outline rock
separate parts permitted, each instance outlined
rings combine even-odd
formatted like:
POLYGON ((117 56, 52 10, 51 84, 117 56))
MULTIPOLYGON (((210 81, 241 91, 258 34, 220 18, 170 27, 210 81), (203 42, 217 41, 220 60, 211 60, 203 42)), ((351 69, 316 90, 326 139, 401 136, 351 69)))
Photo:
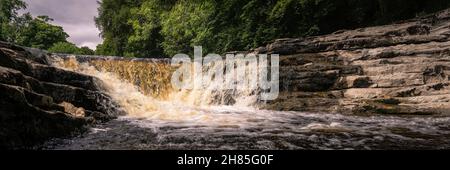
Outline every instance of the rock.
POLYGON ((27 148, 31 147, 38 143, 50 139, 48 138, 66 136, 77 132, 81 132, 85 130, 84 126, 89 123, 86 119, 74 117, 58 109, 51 109, 51 106, 56 104, 52 102, 48 96, 43 96, 17 86, 13 86, 4 84, 0 84, 0 103, 1 107, 0 112, 0 148, 4 149, 27 148))
POLYGON ((340 31, 327 35, 302 38, 288 38, 276 40, 264 47, 257 48, 251 53, 280 53, 280 98, 261 105, 265 109, 289 110, 351 114, 416 114, 420 115, 439 114, 450 114, 450 9, 428 16, 400 22, 390 25, 340 31))
POLYGON ((116 118, 115 116, 110 115, 95 111, 91 111, 87 110, 85 111, 85 115, 92 118, 97 122, 106 122, 116 118))
POLYGON ((92 123, 110 120, 123 113, 115 102, 106 94, 102 92, 102 82, 96 78, 90 76, 60 69, 50 66, 48 60, 48 56, 44 51, 33 49, 25 48, 2 42, 0 42, 0 92, 0 132, 0 148, 14 149, 29 148, 55 137, 63 137, 82 132, 92 123))
POLYGON ((58 105, 62 106, 64 108, 64 112, 69 113, 73 116, 78 117, 84 117, 86 116, 85 111, 85 109, 81 107, 76 107, 72 104, 67 102, 63 102, 58 105))

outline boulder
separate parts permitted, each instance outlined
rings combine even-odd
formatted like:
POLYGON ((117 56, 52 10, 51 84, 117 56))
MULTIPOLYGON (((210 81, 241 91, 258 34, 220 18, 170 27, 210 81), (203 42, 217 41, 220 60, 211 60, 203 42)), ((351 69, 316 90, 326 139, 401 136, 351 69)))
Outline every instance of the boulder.
POLYGON ((44 51, 17 46, 0 41, 0 148, 12 149, 31 148, 51 138, 58 137, 64 137, 83 132, 87 127, 93 123, 106 121, 114 118, 123 112, 113 100, 106 94, 102 90, 102 82, 96 78, 90 76, 60 69, 50 66, 48 60, 48 56, 44 51))

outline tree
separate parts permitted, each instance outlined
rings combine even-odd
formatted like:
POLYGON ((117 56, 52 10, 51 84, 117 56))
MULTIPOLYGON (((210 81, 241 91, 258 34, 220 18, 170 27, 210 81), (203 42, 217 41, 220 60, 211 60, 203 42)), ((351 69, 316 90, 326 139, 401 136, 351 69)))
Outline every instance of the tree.
POLYGON ((21 24, 17 26, 19 31, 17 35, 14 40, 17 44, 30 47, 44 49, 49 49, 54 44, 60 42, 66 42, 66 39, 69 37, 67 33, 65 33, 62 27, 53 25, 48 23, 48 22, 53 20, 47 16, 37 16, 39 17, 29 20, 31 17, 27 17, 28 19, 21 24))
MULTIPOLYGON (((47 50, 48 49, 56 44, 60 45, 67 42, 68 34, 64 31, 62 27, 51 24, 49 23, 54 20, 47 16, 39 16, 34 18, 28 13, 23 14, 19 16, 17 12, 18 10, 26 8, 26 4, 21 0, 0 0, 0 40, 14 43, 20 45, 30 47, 38 48, 47 50)), ((88 53, 92 53, 92 50, 83 49, 83 52, 88 53)))
POLYGON ((168 0, 164 1, 156 0, 149 0, 144 2, 141 6, 131 9, 131 17, 127 22, 133 27, 133 32, 128 39, 128 47, 127 51, 125 55, 135 57, 154 57, 163 56, 164 52, 162 45, 164 39, 162 35, 161 35, 163 15, 165 15, 172 7, 176 1, 174 0, 168 0))
POLYGON ((202 45, 205 52, 222 53, 229 51, 238 51, 247 50, 260 46, 278 38, 300 37, 331 33, 340 29, 349 29, 389 23, 394 21, 411 18, 450 7, 450 1, 446 0, 315 0, 126 0, 122 1, 112 0, 104 0, 100 3, 99 14, 96 23, 101 32, 104 42, 98 47, 96 54, 102 54, 135 57, 171 56, 177 53, 192 53, 193 45, 202 45))
POLYGON ((6 41, 10 40, 9 37, 12 33, 11 33, 13 29, 11 27, 10 23, 18 18, 18 16, 17 12, 19 9, 26 8, 26 4, 23 1, 19 0, 1 0, 0 3, 0 40, 6 41))
POLYGON ((88 47, 87 47, 84 46, 80 48, 80 51, 82 55, 94 55, 95 53, 96 52, 88 47))
POLYGON ((74 44, 67 42, 57 42, 59 43, 55 43, 52 47, 48 49, 48 52, 55 53, 75 54, 82 54, 82 52, 80 48, 79 48, 74 44))
POLYGON ((75 44, 67 42, 57 42, 59 43, 55 43, 52 47, 48 49, 48 52, 55 53, 73 54, 86 55, 94 55, 95 53, 94 51, 87 47, 82 47, 80 48, 75 45, 75 44))
POLYGON ((191 53, 193 48, 192 47, 196 45, 203 45, 203 49, 207 52, 212 50, 209 46, 211 39, 210 39, 213 35, 211 31, 212 27, 210 21, 216 6, 215 2, 211 0, 200 1, 193 1, 181 0, 167 13, 163 14, 162 28, 161 33, 164 37, 162 44, 165 54, 172 56, 178 53, 191 53))
POLYGON ((104 40, 103 45, 108 48, 102 48, 102 54, 107 54, 123 56, 128 48, 128 40, 132 33, 133 29, 131 25, 127 22, 131 17, 131 9, 134 8, 139 7, 144 0, 103 0, 98 2, 101 6, 98 8, 99 14, 95 19, 96 24, 99 29, 104 40))
POLYGON ((106 38, 102 44, 98 44, 96 48, 95 54, 98 55, 112 56, 116 55, 116 52, 112 51, 112 47, 109 46, 111 43, 106 42, 110 40, 107 39, 106 38))

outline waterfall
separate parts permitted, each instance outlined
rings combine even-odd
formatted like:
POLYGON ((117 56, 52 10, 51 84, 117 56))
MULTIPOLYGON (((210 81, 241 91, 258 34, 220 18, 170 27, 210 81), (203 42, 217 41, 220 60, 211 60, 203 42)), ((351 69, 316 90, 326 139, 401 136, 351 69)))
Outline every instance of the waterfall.
MULTIPOLYGON (((97 58, 93 57, 89 59, 77 56, 59 56, 55 55, 51 57, 53 66, 67 70, 85 74, 99 78, 103 82, 102 87, 126 112, 129 116, 145 118, 151 119, 157 121, 176 121, 193 120, 197 123, 212 123, 225 125, 229 122, 235 123, 247 120, 241 116, 234 116, 229 112, 236 111, 255 110, 257 99, 255 92, 249 91, 223 90, 225 91, 201 90, 173 90, 171 83, 171 76, 174 69, 167 60, 147 59, 138 60, 110 57, 97 58), (220 114, 208 114, 208 110, 214 110, 220 114)), ((249 120, 253 115, 247 115, 249 120)))

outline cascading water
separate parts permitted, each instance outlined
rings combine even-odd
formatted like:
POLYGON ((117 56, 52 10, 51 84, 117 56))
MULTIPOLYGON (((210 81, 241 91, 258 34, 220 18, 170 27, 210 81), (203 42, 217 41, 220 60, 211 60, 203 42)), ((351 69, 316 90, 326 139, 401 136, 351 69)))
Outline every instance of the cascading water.
MULTIPOLYGON (((222 99, 217 99, 217 94, 209 90, 175 90, 171 87, 170 80, 173 69, 169 64, 160 62, 151 62, 115 60, 95 60, 88 63, 79 63, 74 56, 65 59, 57 58, 54 62, 54 66, 73 71, 97 77, 103 81, 103 86, 106 91, 125 111, 129 117, 137 117, 150 119, 154 121, 181 121, 185 123, 205 124, 212 125, 226 125, 241 122, 255 117, 257 115, 234 115, 229 113, 230 110, 255 110, 251 105, 256 102, 256 97, 252 96, 247 93, 239 93, 239 96, 234 96, 234 100, 243 102, 237 102, 232 106, 226 106, 221 104, 222 99), (209 114, 206 110, 214 110, 220 114, 209 114), (223 111, 224 115, 219 113, 223 111)), ((226 96, 225 91, 219 96, 226 96)))
POLYGON ((79 62, 76 57, 55 57, 54 65, 58 67, 97 77, 102 80, 105 91, 124 109, 127 115, 93 128, 90 133, 68 140, 56 140, 49 143, 47 147, 51 149, 381 149, 412 148, 416 149, 425 148, 450 148, 450 118, 442 117, 417 118, 380 116, 366 117, 313 113, 287 112, 260 110, 255 107, 257 99, 252 92, 234 93, 232 105, 225 105, 230 103, 226 92, 218 92, 195 90, 175 90, 171 87, 170 78, 174 68, 164 61, 145 60, 141 61, 114 59, 94 59, 84 62, 79 62))

